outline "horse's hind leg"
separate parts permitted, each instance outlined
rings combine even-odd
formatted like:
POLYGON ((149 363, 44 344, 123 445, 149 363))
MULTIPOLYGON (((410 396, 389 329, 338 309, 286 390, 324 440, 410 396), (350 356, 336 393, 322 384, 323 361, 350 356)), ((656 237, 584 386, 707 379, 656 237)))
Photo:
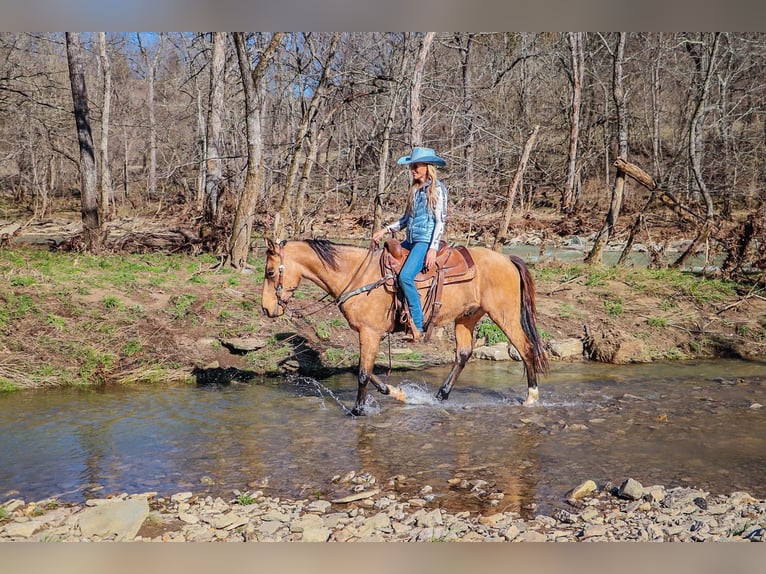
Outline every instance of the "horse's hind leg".
POLYGON ((539 394, 537 376, 534 360, 534 351, 523 329, 519 317, 510 318, 502 314, 495 316, 491 314, 491 318, 505 334, 508 338, 511 344, 516 348, 520 355, 524 364, 528 387, 527 390, 527 396, 524 402, 525 407, 535 404, 539 399, 539 394))
POLYGON ((456 340, 455 361, 451 370, 437 392, 436 398, 440 400, 447 400, 451 391, 453 385, 461 373, 465 365, 469 359, 473 351, 473 331, 479 319, 484 315, 483 311, 468 317, 463 317, 455 321, 455 336, 456 340))

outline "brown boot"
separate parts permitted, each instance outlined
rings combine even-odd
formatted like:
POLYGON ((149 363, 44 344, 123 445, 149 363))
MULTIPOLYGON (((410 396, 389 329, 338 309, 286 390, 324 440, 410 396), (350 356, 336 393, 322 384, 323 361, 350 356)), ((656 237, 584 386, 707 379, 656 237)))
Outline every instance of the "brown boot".
POLYGON ((422 332, 416 328, 413 324, 409 330, 405 339, 405 342, 416 343, 420 341, 422 337, 422 332))

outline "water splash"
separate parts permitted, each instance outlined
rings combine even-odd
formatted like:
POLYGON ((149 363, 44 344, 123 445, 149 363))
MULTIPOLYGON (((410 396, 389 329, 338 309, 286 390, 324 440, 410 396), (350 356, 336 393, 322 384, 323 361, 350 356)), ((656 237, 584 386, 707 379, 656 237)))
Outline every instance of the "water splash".
POLYGON ((308 390, 322 399, 322 406, 326 408, 325 399, 327 396, 338 405, 346 415, 351 414, 351 411, 331 389, 317 380, 310 377, 298 375, 293 375, 290 380, 299 390, 303 391, 308 390))

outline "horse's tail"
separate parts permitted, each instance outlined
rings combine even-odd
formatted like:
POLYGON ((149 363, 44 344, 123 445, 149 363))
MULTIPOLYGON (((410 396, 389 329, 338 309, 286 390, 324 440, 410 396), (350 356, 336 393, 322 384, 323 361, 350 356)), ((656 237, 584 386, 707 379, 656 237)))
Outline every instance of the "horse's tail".
POLYGON ((521 321, 522 327, 530 343, 533 357, 532 366, 536 375, 546 373, 548 369, 548 359, 539 333, 536 324, 536 299, 534 281, 524 261, 519 256, 511 255, 510 259, 519 271, 520 279, 521 301, 521 321))

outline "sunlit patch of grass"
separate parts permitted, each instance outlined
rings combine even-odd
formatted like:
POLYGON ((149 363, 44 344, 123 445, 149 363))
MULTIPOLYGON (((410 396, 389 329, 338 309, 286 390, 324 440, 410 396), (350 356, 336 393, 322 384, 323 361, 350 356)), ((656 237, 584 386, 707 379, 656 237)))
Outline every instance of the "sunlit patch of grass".
POLYGON ((613 280, 616 276, 619 270, 615 267, 595 267, 593 268, 589 268, 585 284, 587 286, 604 286, 607 280, 613 280))
POLYGON ((0 394, 5 393, 9 393, 14 392, 20 390, 19 386, 11 380, 0 376, 0 394))
POLYGON ((143 346, 141 342, 137 340, 131 340, 124 344, 121 350, 121 354, 129 357, 137 355, 143 352, 143 346))
POLYGON ((332 334, 332 330, 329 324, 325 321, 320 321, 315 327, 315 332, 318 338, 322 340, 326 340, 330 338, 332 334))
POLYGON ((64 331, 66 327, 65 319, 56 316, 52 314, 47 314, 46 324, 51 326, 55 329, 59 331, 64 331))
POLYGON ((535 268, 535 279, 543 281, 562 282, 570 281, 583 275, 584 269, 582 265, 568 264, 560 264, 556 265, 550 264, 535 268))
POLYGON ((604 302, 605 312, 606 310, 607 315, 616 317, 622 315, 624 311, 622 299, 618 297, 607 298, 604 302))
POLYGON ((493 345, 499 343, 508 342, 508 339, 501 329, 490 319, 485 316, 480 321, 476 329, 476 334, 478 338, 483 338, 486 342, 487 345, 493 345))
POLYGON ((650 326, 658 328, 666 328, 668 324, 667 319, 663 317, 651 317, 646 320, 650 326))
POLYGON ((181 294, 172 298, 171 301, 172 306, 169 311, 172 316, 180 319, 186 317, 190 312, 192 306, 196 299, 196 295, 189 293, 181 294))
POLYGON ((118 310, 122 309, 122 303, 118 297, 112 295, 108 295, 102 299, 102 305, 107 309, 114 310, 118 310))

